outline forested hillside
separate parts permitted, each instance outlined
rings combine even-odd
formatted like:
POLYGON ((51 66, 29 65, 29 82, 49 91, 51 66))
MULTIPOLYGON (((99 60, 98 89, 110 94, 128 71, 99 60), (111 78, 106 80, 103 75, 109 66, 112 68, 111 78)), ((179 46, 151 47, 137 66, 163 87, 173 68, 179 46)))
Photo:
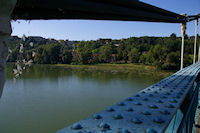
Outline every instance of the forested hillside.
MULTIPOLYGON (((109 63, 134 63, 150 65, 156 66, 159 69, 172 70, 179 69, 180 63, 181 38, 176 36, 173 32, 169 37, 133 37, 119 40, 103 39, 88 41, 75 41, 61 40, 47 39, 40 37, 25 37, 19 38, 13 35, 10 39, 9 51, 10 51, 9 55, 8 62, 15 62, 19 60, 25 59, 27 61, 31 60, 35 63, 42 64, 86 64, 109 63)), ((194 37, 188 37, 186 34, 185 39, 185 43, 184 66, 192 64, 193 53, 194 37)), ((198 41, 200 38, 198 35, 198 41)))

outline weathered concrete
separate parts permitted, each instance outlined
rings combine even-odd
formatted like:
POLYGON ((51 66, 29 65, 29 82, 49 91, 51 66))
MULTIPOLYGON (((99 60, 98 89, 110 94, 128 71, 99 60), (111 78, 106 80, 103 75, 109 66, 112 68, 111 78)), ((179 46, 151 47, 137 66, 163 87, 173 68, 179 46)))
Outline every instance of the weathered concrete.
POLYGON ((6 59, 8 55, 8 44, 9 38, 11 34, 11 31, 10 16, 15 6, 16 2, 16 0, 0 0, 0 98, 1 96, 5 82, 6 78, 6 59))

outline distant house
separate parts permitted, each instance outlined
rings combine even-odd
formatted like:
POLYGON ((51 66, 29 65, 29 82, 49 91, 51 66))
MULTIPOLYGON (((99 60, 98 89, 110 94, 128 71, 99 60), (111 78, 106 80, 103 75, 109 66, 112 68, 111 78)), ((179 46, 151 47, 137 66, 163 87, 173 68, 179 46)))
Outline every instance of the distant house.
POLYGON ((45 40, 45 38, 38 36, 29 36, 28 38, 32 39, 32 40, 37 42, 45 40))
POLYGON ((121 45, 119 44, 114 44, 115 47, 119 47, 121 45))
POLYGON ((105 39, 99 38, 101 39, 97 40, 98 43, 103 44, 109 43, 113 40, 111 39, 105 39))

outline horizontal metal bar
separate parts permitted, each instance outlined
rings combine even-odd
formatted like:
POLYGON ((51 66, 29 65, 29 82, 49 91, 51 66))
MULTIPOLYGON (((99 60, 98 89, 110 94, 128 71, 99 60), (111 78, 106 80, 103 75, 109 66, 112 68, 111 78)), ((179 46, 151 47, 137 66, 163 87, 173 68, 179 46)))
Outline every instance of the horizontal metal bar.
POLYGON ((134 0, 127 0, 123 2, 122 0, 116 1, 110 0, 106 1, 94 0, 62 0, 58 1, 50 0, 49 1, 45 0, 19 0, 13 12, 12 17, 14 19, 86 19, 109 20, 114 20, 137 21, 142 21, 159 22, 163 22, 178 23, 186 21, 186 17, 168 11, 160 8, 158 8, 148 4, 134 0))

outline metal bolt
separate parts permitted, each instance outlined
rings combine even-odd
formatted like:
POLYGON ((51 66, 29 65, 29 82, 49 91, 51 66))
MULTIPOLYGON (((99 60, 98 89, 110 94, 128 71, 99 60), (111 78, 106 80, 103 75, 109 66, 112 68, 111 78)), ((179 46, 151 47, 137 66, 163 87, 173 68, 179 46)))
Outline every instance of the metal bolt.
POLYGON ((101 116, 97 114, 95 114, 94 116, 93 114, 93 119, 97 120, 102 119, 102 116, 101 116))
POLYGON ((148 98, 142 98, 143 101, 148 101, 148 98))
POLYGON ((103 122, 99 124, 99 128, 101 128, 103 130, 109 130, 110 129, 110 125, 106 123, 103 123, 103 122))
POLYGON ((140 97, 140 95, 138 94, 136 94, 135 97, 140 97))
POLYGON ((135 111, 130 107, 125 110, 129 112, 135 111))
POLYGON ((166 122, 164 120, 158 117, 159 118, 154 119, 153 121, 160 124, 166 122))
POLYGON ((149 94, 149 97, 153 97, 154 95, 153 94, 149 94))
POLYGON ((109 113, 110 112, 116 111, 111 107, 110 107, 106 109, 109 113))
POLYGON ((173 99, 175 100, 170 100, 171 103, 177 103, 177 100, 173 99))
POLYGON ((121 133, 132 133, 127 129, 123 128, 120 132, 121 133))
POLYGON ((74 123, 76 124, 73 124, 71 128, 75 130, 79 130, 83 128, 82 127, 79 123, 74 123))
POLYGON ((146 115, 150 115, 152 114, 148 111, 144 111, 143 113, 142 111, 142 114, 146 115))
POLYGON ((155 105, 149 105, 149 108, 155 109, 159 108, 155 105))
POLYGON ((180 96, 177 95, 175 98, 180 99, 180 96))
POLYGON ((167 97, 166 96, 162 96, 161 98, 166 99, 167 97))
POLYGON ((128 98, 127 101, 133 101, 133 98, 128 98))
POLYGON ((123 119, 123 116, 120 114, 116 114, 118 115, 114 115, 113 118, 116 119, 123 119))
POLYGON ((145 130, 145 133, 157 133, 157 131, 151 128, 149 128, 145 130))
POLYGON ((136 102, 133 104, 138 105, 143 105, 139 102, 136 102))
POLYGON ((141 124, 143 122, 137 118, 133 118, 131 121, 136 124, 141 124))
POLYGON ((163 103, 163 101, 161 100, 156 100, 157 103, 163 103))
POLYGON ((173 108, 175 107, 171 104, 164 105, 168 108, 173 108))
POLYGON ((126 105, 122 102, 118 103, 119 106, 122 106, 126 105))
POLYGON ((161 110, 160 113, 165 115, 169 115, 171 113, 167 110, 161 110))
POLYGON ((168 92, 166 93, 164 94, 166 95, 170 95, 170 93, 168 92))
POLYGON ((142 91, 143 94, 147 92, 143 91, 142 91))

